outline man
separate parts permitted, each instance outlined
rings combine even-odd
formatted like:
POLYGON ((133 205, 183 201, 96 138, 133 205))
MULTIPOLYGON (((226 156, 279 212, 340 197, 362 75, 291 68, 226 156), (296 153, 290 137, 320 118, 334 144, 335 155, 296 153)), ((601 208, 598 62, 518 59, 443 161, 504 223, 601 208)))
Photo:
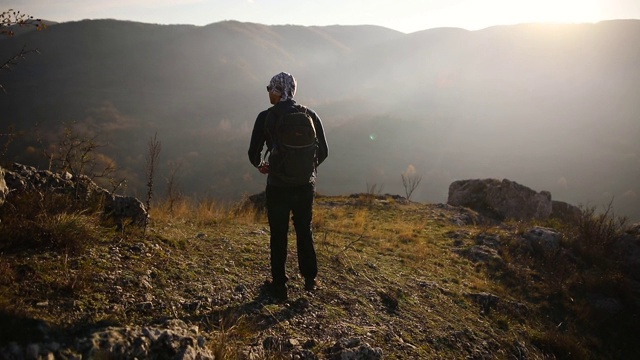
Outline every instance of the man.
POLYGON ((296 234, 299 271, 305 279, 305 289, 310 291, 315 288, 318 269, 312 233, 312 210, 315 193, 316 175, 317 166, 328 157, 328 147, 321 120, 314 111, 296 103, 293 98, 296 91, 296 79, 290 74, 283 72, 273 76, 267 88, 270 102, 273 106, 258 115, 253 128, 248 154, 250 161, 262 174, 267 174, 266 196, 268 220, 270 228, 271 271, 272 275, 271 290, 273 296, 280 300, 287 299, 287 277, 285 271, 287 252, 287 236, 289 225, 289 217, 291 213, 296 234), (279 145, 277 124, 281 124, 283 114, 306 113, 311 118, 315 132, 312 163, 310 173, 303 176, 301 180, 288 176, 281 170, 285 151, 279 145), (262 151, 266 142, 269 154, 268 163, 262 161, 262 151))

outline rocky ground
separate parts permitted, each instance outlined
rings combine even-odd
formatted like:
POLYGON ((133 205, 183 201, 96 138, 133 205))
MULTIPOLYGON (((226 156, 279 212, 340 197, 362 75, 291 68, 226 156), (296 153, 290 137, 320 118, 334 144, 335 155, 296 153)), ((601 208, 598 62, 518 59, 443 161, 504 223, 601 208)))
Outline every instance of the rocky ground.
POLYGON ((89 247, 74 256, 58 250, 4 252, 0 257, 0 359, 80 358, 235 359, 512 359, 579 358, 586 350, 570 337, 573 324, 564 311, 550 311, 542 275, 510 264, 503 247, 529 230, 517 224, 490 223, 469 210, 440 204, 410 204, 401 198, 358 196, 317 198, 314 226, 320 264, 319 287, 307 292, 296 270, 295 242, 291 233, 288 268, 290 278, 289 299, 281 302, 271 298, 264 283, 269 279, 268 228, 264 217, 250 213, 205 215, 203 210, 184 216, 151 213, 153 220, 146 232, 127 227, 124 234, 109 228, 95 227, 89 247), (554 334, 565 327, 568 332, 564 339, 554 334))

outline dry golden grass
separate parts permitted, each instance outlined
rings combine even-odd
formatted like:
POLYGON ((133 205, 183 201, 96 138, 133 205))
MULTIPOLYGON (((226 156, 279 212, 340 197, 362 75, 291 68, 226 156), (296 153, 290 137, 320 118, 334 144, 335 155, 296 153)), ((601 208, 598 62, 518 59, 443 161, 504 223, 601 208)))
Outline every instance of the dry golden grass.
POLYGON ((188 223, 195 226, 210 226, 223 221, 234 221, 246 223, 252 223, 263 220, 265 216, 252 207, 239 207, 235 204, 230 204, 211 199, 196 200, 185 197, 170 204, 167 202, 160 202, 151 207, 150 216, 152 220, 158 223, 170 223, 175 222, 188 223))

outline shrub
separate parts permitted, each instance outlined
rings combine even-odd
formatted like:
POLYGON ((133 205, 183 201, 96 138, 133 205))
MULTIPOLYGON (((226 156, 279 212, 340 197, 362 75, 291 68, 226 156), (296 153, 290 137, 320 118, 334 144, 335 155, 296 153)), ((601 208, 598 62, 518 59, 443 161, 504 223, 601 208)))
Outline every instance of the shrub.
POLYGON ((603 213, 598 214, 593 207, 585 209, 576 226, 572 228, 572 232, 569 236, 569 242, 572 248, 585 264, 590 264, 604 269, 615 266, 615 258, 617 255, 613 248, 616 240, 623 235, 626 227, 627 219, 623 217, 616 217, 612 212, 611 203, 603 213))

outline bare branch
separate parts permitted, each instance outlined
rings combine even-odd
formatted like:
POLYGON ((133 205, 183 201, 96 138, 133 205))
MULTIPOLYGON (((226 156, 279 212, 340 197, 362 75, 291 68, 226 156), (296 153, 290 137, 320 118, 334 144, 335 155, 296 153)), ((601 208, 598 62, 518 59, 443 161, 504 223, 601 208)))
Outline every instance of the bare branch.
MULTIPOLYGON (((35 19, 31 16, 24 14, 19 11, 15 11, 12 9, 8 9, 10 10, 0 13, 0 35, 9 36, 15 36, 14 27, 35 27, 38 31, 46 28, 46 25, 39 19, 35 19)), ((36 49, 28 49, 25 44, 20 51, 12 56, 8 59, 0 63, 0 70, 12 71, 12 66, 17 65, 18 60, 25 59, 27 55, 40 52, 36 49)), ((0 91, 6 93, 5 89, 0 83, 0 91)))

